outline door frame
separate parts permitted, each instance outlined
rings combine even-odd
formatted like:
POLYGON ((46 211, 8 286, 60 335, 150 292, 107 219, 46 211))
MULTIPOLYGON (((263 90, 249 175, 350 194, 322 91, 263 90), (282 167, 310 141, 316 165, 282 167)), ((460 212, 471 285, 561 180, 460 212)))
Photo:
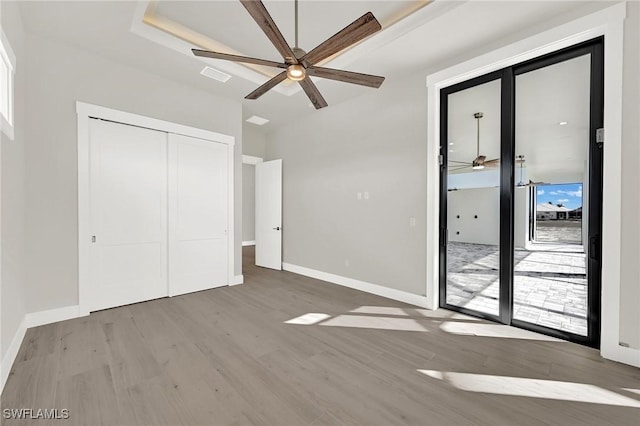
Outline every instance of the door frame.
POLYGON ((604 89, 603 60, 604 43, 603 36, 511 66, 440 90, 440 159, 440 252, 439 303, 441 307, 514 326, 597 348, 600 343, 601 236, 602 228, 602 175, 603 147, 596 142, 596 130, 603 126, 604 107, 603 100, 604 89), (590 242, 586 251, 588 286, 588 334, 584 336, 520 320, 513 318, 514 280, 514 245, 515 157, 515 103, 516 97, 515 78, 520 75, 580 57, 590 54, 589 140, 588 183, 584 182, 588 190, 588 230, 590 242), (501 84, 500 125, 500 182, 499 295, 499 312, 497 316, 446 303, 446 291, 448 282, 447 269, 448 217, 447 213, 448 143, 448 99, 449 95, 499 79, 501 84))
MULTIPOLYGON (((256 165, 263 162, 264 158, 260 157, 243 154, 242 157, 242 166, 247 165, 254 166, 254 172, 256 165)), ((243 236, 242 241, 242 247, 249 246, 255 246, 256 242, 255 241, 255 233, 254 235, 254 240, 245 241, 243 236)), ((255 231, 255 178, 254 180, 254 233, 255 231)), ((243 176, 243 198, 244 196, 244 174, 243 176)), ((245 208, 243 203, 243 213, 245 208)), ((244 212, 243 214, 243 221, 244 219, 244 212)))
POLYGON ((223 134, 135 114, 92 104, 76 101, 77 122, 78 182, 78 308, 79 316, 89 315, 90 311, 90 305, 91 277, 89 271, 91 237, 90 220, 90 143, 89 120, 93 118, 165 132, 183 135, 220 143, 228 145, 227 161, 228 165, 228 188, 227 192, 228 214, 228 235, 227 248, 228 252, 227 275, 229 284, 234 282, 235 249, 234 224, 234 153, 235 137, 223 134))
POLYGON ((438 309, 439 293, 439 242, 437 236, 439 232, 439 139, 440 127, 439 92, 442 88, 601 36, 605 36, 605 91, 604 98, 605 110, 604 127, 606 135, 604 166, 603 223, 602 251, 608 254, 602 261, 601 355, 606 358, 632 365, 640 365, 640 350, 619 345, 620 277, 620 249, 621 231, 618 225, 621 214, 621 181, 622 96, 624 21, 626 14, 626 4, 620 3, 571 21, 551 29, 429 75, 426 79, 428 108, 427 113, 427 159, 426 236, 427 240, 426 278, 425 289, 428 307, 432 309, 438 309))

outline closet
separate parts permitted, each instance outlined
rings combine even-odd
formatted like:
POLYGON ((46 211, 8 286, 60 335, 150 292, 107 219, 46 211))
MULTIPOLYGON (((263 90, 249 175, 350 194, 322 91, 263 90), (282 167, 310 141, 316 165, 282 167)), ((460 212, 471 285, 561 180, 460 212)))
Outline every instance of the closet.
POLYGON ((219 142, 100 119, 91 118, 88 125, 89 141, 89 217, 90 243, 88 247, 88 286, 85 300, 88 310, 92 311, 217 287, 229 284, 229 151, 234 147, 219 142))

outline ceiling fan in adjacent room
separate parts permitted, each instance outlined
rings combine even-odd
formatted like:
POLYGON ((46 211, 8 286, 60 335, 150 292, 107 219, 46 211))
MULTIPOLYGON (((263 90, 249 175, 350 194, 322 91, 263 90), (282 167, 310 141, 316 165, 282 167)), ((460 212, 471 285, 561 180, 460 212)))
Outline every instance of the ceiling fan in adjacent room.
POLYGON ((539 182, 535 182, 530 179, 529 178, 529 182, 525 183, 523 179, 524 172, 523 171, 525 160, 525 159, 524 155, 520 155, 516 156, 516 163, 520 164, 520 176, 519 181, 516 185, 517 188, 521 188, 534 186, 541 185, 547 185, 548 183, 540 181, 539 182))
POLYGON ((375 33, 381 29, 381 25, 370 11, 368 12, 328 39, 312 50, 307 52, 298 47, 298 0, 295 0, 295 47, 290 47, 262 2, 258 0, 239 0, 283 57, 284 61, 279 62, 223 53, 196 49, 191 50, 197 56, 260 65, 277 68, 284 70, 245 97, 247 99, 257 99, 271 89, 288 78, 299 83, 315 107, 319 109, 328 105, 309 76, 324 78, 376 88, 382 84, 384 77, 316 66, 316 64, 375 33))
POLYGON ((487 167, 496 167, 500 164, 500 159, 498 158, 490 160, 486 160, 486 155, 480 155, 480 119, 484 117, 482 112, 478 112, 474 113, 474 117, 477 121, 477 145, 476 156, 474 160, 470 162, 466 162, 450 160, 447 162, 452 163, 449 167, 449 171, 457 171, 465 169, 470 168, 474 170, 481 170, 487 167))

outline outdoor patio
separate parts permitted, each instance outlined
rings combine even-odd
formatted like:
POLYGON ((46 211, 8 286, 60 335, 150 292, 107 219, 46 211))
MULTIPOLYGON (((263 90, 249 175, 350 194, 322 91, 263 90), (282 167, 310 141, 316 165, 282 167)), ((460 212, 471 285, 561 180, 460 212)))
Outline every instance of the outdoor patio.
MULTIPOLYGON (((582 335, 587 335, 587 281, 585 265, 585 256, 582 245, 557 243, 535 243, 527 250, 516 250, 514 254, 514 318, 520 320, 582 335)), ((448 270, 447 303, 491 314, 498 315, 499 301, 499 278, 498 274, 499 246, 450 242, 448 246, 448 270)))

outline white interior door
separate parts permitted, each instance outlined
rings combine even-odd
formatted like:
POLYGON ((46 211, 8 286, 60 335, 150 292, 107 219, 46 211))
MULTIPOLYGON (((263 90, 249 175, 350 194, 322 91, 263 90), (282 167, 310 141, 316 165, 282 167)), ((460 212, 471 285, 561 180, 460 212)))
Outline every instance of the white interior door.
POLYGON ((256 242, 255 253, 256 265, 278 270, 282 270, 282 159, 257 163, 255 172, 256 180, 255 190, 256 198, 256 219, 255 236, 256 242))
POLYGON ((91 279, 90 310, 98 310, 167 296, 167 133, 110 122, 92 119, 90 123, 90 180, 91 202, 90 225, 93 237, 90 249, 90 273, 91 279))
POLYGON ((228 263, 228 145, 180 135, 169 134, 169 295, 182 294, 227 285, 228 281, 227 267, 228 263))

